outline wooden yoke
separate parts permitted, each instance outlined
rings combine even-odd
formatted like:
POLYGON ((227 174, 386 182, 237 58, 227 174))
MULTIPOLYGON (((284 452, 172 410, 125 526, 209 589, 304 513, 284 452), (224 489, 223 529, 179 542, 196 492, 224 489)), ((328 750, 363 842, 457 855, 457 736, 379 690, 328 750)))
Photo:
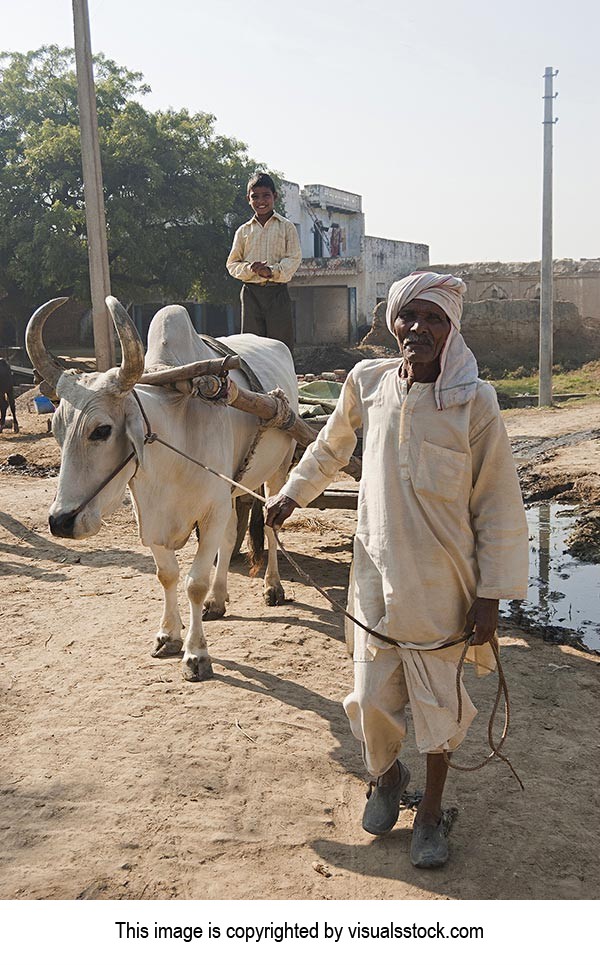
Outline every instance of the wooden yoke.
POLYGON ((241 361, 239 357, 235 355, 222 358, 201 360, 177 367, 167 367, 151 372, 144 373, 138 381, 138 384, 149 385, 166 385, 184 381, 206 375, 221 375, 230 370, 240 368, 241 361))
MULTIPOLYGON (((263 421, 268 421, 274 418, 278 413, 278 405, 276 399, 265 393, 252 392, 236 385, 237 393, 233 392, 227 402, 233 407, 251 414, 263 421)), ((319 431, 297 415, 293 424, 284 430, 296 440, 301 447, 306 448, 315 440, 319 431)), ((362 465, 361 460, 352 455, 348 465, 342 470, 357 480, 361 479, 362 465)))
MULTIPOLYGON (((190 392, 195 386, 197 394, 203 395, 201 383, 204 376, 224 376, 227 371, 240 368, 242 362, 238 356, 233 355, 215 359, 203 360, 176 367, 167 367, 143 374, 137 384, 160 386, 177 386, 183 392, 183 383, 188 383, 190 392)), ((233 407, 251 414, 263 422, 269 422, 278 416, 281 404, 273 395, 248 390, 227 379, 229 390, 226 401, 233 407)), ((295 417, 291 423, 281 429, 291 435, 302 448, 308 447, 317 438, 318 430, 293 413, 289 414, 295 417)), ((358 481, 361 477, 362 467, 361 460, 353 456, 344 471, 358 481)), ((206 400, 210 400, 210 396, 205 395, 206 400)))

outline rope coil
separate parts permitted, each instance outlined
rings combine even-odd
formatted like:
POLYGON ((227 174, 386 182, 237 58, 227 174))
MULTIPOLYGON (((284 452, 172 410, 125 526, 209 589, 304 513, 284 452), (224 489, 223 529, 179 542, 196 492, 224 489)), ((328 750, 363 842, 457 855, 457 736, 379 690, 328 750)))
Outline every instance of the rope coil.
POLYGON ((282 389, 278 387, 267 393, 276 403, 277 407, 275 415, 271 418, 267 420, 261 420, 261 426, 264 428, 277 428, 285 431, 291 428, 296 421, 296 414, 290 406, 288 398, 282 389))

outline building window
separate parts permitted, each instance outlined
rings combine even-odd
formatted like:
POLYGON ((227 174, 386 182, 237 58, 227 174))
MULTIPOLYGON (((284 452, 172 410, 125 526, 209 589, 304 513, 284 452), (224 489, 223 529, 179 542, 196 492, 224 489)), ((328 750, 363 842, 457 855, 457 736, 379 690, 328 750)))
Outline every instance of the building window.
POLYGON ((313 228, 314 244, 314 257, 319 258, 323 257, 323 241, 322 236, 319 230, 315 227, 313 228))

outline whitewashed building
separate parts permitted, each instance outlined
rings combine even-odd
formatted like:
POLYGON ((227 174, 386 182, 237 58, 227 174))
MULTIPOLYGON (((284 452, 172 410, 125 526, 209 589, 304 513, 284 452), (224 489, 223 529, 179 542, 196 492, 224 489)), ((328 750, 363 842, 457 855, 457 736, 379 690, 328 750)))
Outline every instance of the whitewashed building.
POLYGON ((357 341, 360 326, 369 325, 374 307, 386 297, 390 284, 398 278, 429 263, 428 245, 366 236, 361 195, 320 184, 306 185, 302 190, 298 184, 286 181, 282 184, 286 216, 295 223, 300 237, 303 260, 289 287, 294 309, 295 344, 353 343, 357 341))

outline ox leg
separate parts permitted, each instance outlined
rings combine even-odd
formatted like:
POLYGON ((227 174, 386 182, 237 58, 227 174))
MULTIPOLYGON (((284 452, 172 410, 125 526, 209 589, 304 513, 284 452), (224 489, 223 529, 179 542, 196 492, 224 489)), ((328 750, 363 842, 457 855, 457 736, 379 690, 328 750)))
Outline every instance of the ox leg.
MULTIPOLYGON (((277 546, 272 528, 265 527, 267 537, 268 553, 263 593, 265 601, 268 606, 282 605, 285 601, 285 593, 279 576, 277 546)), ((276 472, 265 484, 265 494, 267 498, 277 494, 285 482, 293 449, 290 452, 289 459, 285 460, 276 472)))
POLYGON ((8 400, 13 420, 13 432, 19 432, 19 427, 17 419, 15 401, 14 395, 12 391, 8 393, 8 400))
POLYGON ((5 420, 7 408, 7 400, 3 392, 0 396, 0 432, 2 432, 5 426, 5 420))
POLYGON ((231 515, 231 503, 224 507, 215 507, 213 520, 201 528, 201 537, 195 557, 186 580, 186 590, 190 607, 190 626, 184 642, 183 666, 182 671, 184 679, 191 681, 205 680, 212 677, 213 673, 202 623, 203 605, 208 592, 212 563, 219 549, 225 528, 231 515), (225 525, 216 522, 220 519, 226 521, 225 525))
POLYGON ((203 610, 203 618, 211 620, 220 618, 224 616, 229 598, 227 590, 227 581, 230 562, 237 537, 237 514, 235 502, 219 549, 217 563, 208 595, 204 601, 203 610))
POLYGON ((179 566, 174 551, 154 544, 151 549, 156 562, 157 576, 164 589, 164 607, 159 630, 156 637, 156 642, 152 652, 154 657, 176 654, 182 649, 182 642, 181 633, 183 625, 179 611, 177 597, 177 590, 179 574, 179 566))

